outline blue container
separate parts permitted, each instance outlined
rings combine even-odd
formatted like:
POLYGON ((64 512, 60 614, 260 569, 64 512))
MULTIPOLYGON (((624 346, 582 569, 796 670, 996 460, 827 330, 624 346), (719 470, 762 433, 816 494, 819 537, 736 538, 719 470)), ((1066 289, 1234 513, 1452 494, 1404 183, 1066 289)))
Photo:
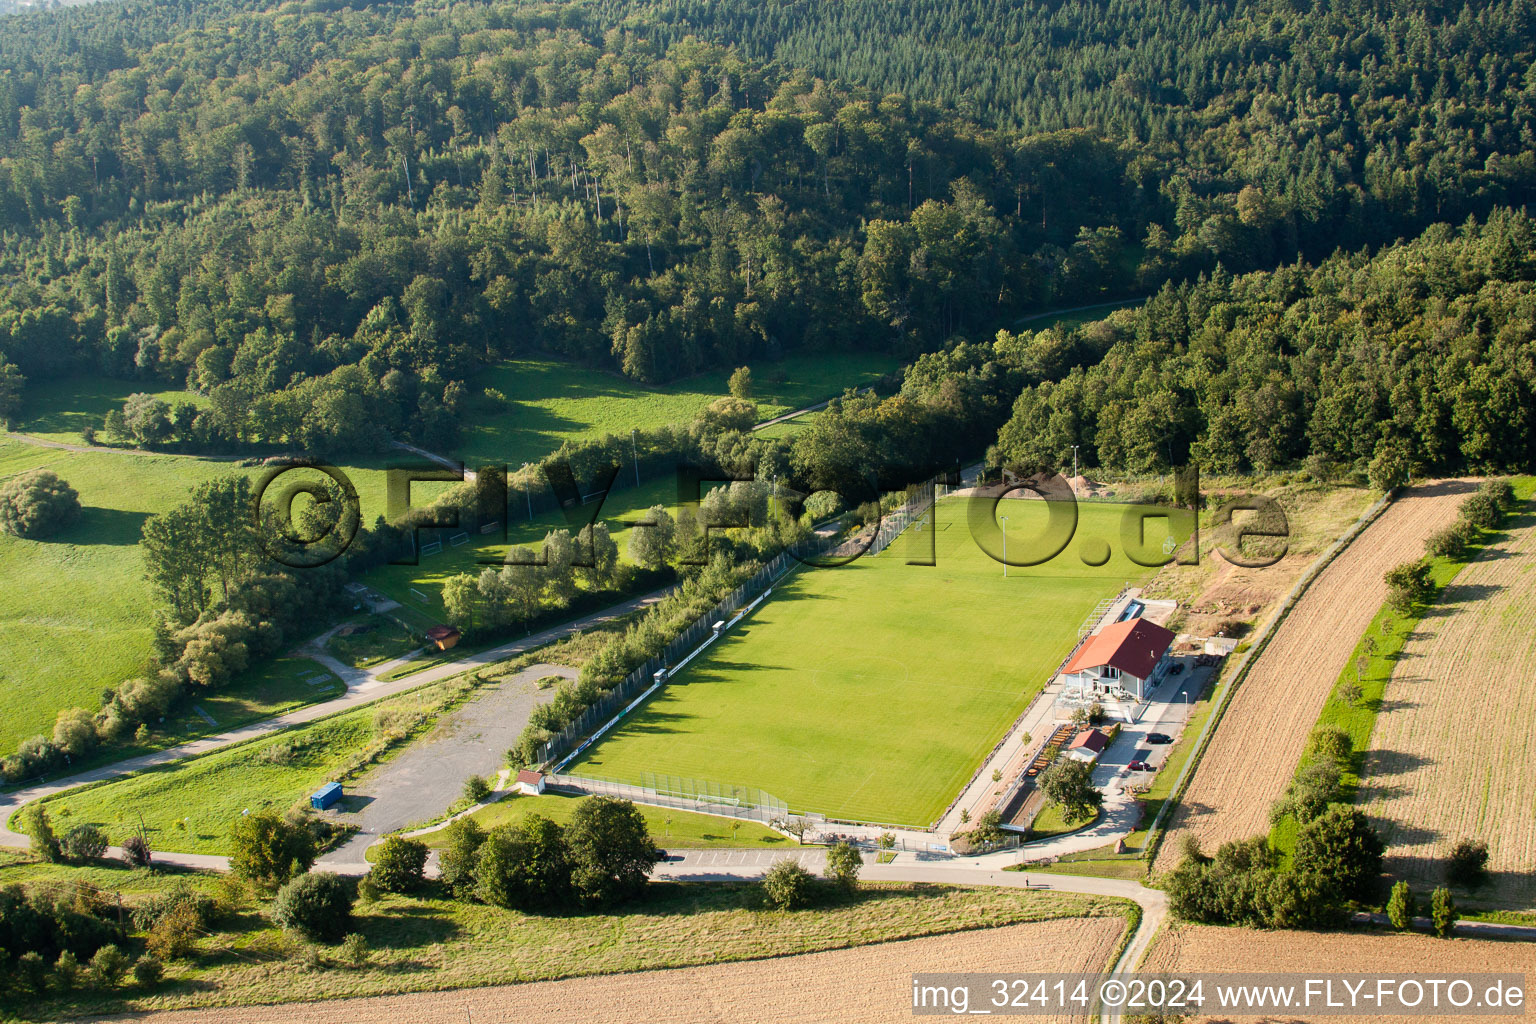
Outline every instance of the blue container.
POLYGON ((337 802, 343 795, 343 787, 338 782, 330 782, 311 795, 311 807, 316 810, 325 810, 337 802))

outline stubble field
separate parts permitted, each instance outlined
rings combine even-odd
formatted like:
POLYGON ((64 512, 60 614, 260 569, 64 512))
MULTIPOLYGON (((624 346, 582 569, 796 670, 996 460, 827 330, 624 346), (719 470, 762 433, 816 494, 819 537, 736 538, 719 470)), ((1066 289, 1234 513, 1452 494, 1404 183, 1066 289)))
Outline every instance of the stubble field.
POLYGON ((1460 837, 1480 838, 1489 842, 1495 893, 1500 900, 1528 906, 1536 896, 1536 799, 1528 782, 1536 761, 1536 731, 1529 726, 1530 709, 1536 706, 1536 517, 1528 507, 1512 521, 1503 540, 1487 548, 1444 592, 1406 644, 1388 686, 1367 757, 1359 800, 1388 841, 1387 871, 1420 884, 1439 884, 1445 850, 1460 837))
POLYGON ((1459 503, 1476 485, 1460 481, 1436 481, 1406 490, 1314 580, 1279 628, 1232 699, 1174 815, 1153 869, 1166 872, 1177 864, 1183 834, 1194 834, 1208 853, 1226 841, 1243 839, 1268 829, 1268 811, 1292 777, 1309 734, 1335 681, 1387 594, 1382 575, 1395 564, 1420 556, 1424 538, 1454 520, 1459 503))
MULTIPOLYGON (((704 1024, 708 1022, 893 1022, 911 1020, 911 974, 923 971, 1089 972, 1104 969, 1126 926, 1118 916, 1045 921, 763 960, 445 992, 243 1008, 216 1008, 159 1014, 155 1019, 166 1024, 347 1024, 461 1024, 465 1021, 568 1020, 607 1024, 665 1020, 673 1024, 704 1024)), ((1031 1020, 1060 1021, 1084 1019, 1050 1016, 1031 1020)))
MULTIPOLYGON (((1393 977, 1416 974, 1442 977, 1456 973, 1527 973, 1526 1004, 1531 1002, 1536 974, 1532 974, 1533 946, 1523 942, 1461 939, 1446 940, 1415 933, 1389 933, 1264 931, 1233 927, 1178 925, 1161 931, 1138 970, 1145 972, 1267 973, 1271 972, 1377 974, 1393 977)), ((1318 1017, 1333 1024, 1420 1024, 1433 1016, 1367 1014, 1318 1017)), ((1237 1020, 1260 1022, 1301 1020, 1292 1013, 1274 1017, 1244 1016, 1237 1020)), ((1196 1015, 1185 1024, 1205 1024, 1234 1018, 1196 1015)))

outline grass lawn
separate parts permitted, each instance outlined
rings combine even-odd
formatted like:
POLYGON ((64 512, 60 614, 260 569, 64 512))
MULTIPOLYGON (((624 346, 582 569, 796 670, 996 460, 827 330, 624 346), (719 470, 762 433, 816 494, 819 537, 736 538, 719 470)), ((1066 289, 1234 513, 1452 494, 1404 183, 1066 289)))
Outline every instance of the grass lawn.
POLYGON ((1088 819, 1070 823, 1065 820, 1060 805, 1047 803, 1036 816, 1029 826, 1029 840, 1042 839, 1065 834, 1089 827, 1102 815, 1102 810, 1088 819))
POLYGON ((355 668, 367 668, 406 654, 421 646, 414 633, 386 615, 373 614, 354 617, 342 628, 353 627, 361 631, 333 634, 326 642, 326 650, 340 661, 355 668))
MULTIPOLYGON (((1134 905, 1121 900, 1077 894, 936 885, 864 885, 849 899, 823 890, 822 900, 795 913, 762 910, 758 886, 742 883, 653 883, 642 898, 606 914, 528 915, 469 902, 421 896, 390 896, 355 909, 353 930, 365 937, 371 955, 364 966, 344 965, 336 947, 312 947, 270 926, 250 901, 199 941, 195 958, 169 964, 166 979, 149 994, 126 985, 109 994, 86 986, 67 996, 48 995, 9 1007, 23 1020, 76 1020, 96 1014, 209 1006, 271 1004, 600 975, 784 956, 999 926, 1066 918, 1137 919, 1134 905)), ((123 869, 39 865, 7 854, 0 864, 0 883, 85 881, 123 895, 130 905, 165 887, 167 875, 123 869)), ((208 875, 190 875, 196 886, 217 893, 220 883, 208 875)))
POLYGON ((120 408, 131 394, 150 393, 173 406, 182 401, 201 406, 206 400, 201 395, 183 390, 164 390, 154 382, 119 380, 95 375, 29 382, 26 389, 23 417, 14 427, 16 431, 51 440, 76 444, 82 443, 81 431, 87 428, 101 430, 106 413, 120 408))
POLYGON ((150 769, 121 780, 67 794, 45 803, 59 828, 89 822, 104 828, 115 844, 136 831, 141 815, 151 849, 191 853, 228 854, 228 831, 245 810, 269 808, 282 811, 340 773, 374 740, 373 708, 355 711, 309 726, 167 766, 150 769))
MULTIPOLYGON (((774 847, 795 848, 794 841, 754 821, 740 821, 738 829, 733 830, 733 820, 721 817, 637 804, 656 845, 669 849, 774 847)), ((538 813, 560 824, 568 823, 581 797, 548 793, 538 796, 511 796, 470 815, 486 829, 517 821, 532 813, 538 813)), ((443 831, 419 837, 430 846, 438 849, 446 843, 443 831)))
MULTIPOLYGON (((729 390, 726 383, 732 369, 722 369, 654 389, 620 376, 547 359, 517 359, 504 362, 467 382, 473 397, 455 454, 469 464, 507 464, 514 468, 549 454, 564 442, 687 421, 729 390), (487 397, 486 390, 498 390, 504 398, 487 397)), ((842 352, 792 355, 776 363, 753 363, 754 399, 764 420, 841 393, 847 387, 864 385, 900 366, 898 358, 878 353, 842 352)))
MULTIPOLYGON (((25 540, 0 533, 0 613, 6 656, 0 660, 0 753, 9 753, 20 739, 38 732, 49 733, 58 710, 71 706, 99 708, 101 690, 142 672, 150 656, 153 596, 145 579, 139 540, 144 520, 185 500, 192 486, 213 477, 240 472, 255 473, 229 462, 164 455, 151 456, 109 451, 77 453, 0 440, 0 478, 42 467, 57 473, 79 492, 83 513, 69 529, 44 540, 25 540)), ((384 476, 381 463, 346 467, 358 488, 365 511, 383 508, 384 476)), ((221 695, 262 703, 260 679, 248 693, 240 681, 221 691, 221 695)))
MULTIPOLYGON (((1123 505, 1082 505, 1076 538, 1062 555, 1038 567, 1009 569, 1009 576, 970 538, 965 498, 940 503, 934 530, 910 531, 879 556, 836 569, 803 569, 778 586, 770 599, 570 769, 583 774, 640 783, 647 771, 759 787, 799 810, 883 823, 926 825, 934 820, 1074 644, 1078 626, 1098 601, 1150 572, 1126 559, 1117 544, 1123 505), (1105 566, 1085 566, 1078 546, 1107 537, 1115 550, 1105 566), (936 566, 908 565, 932 538, 936 566)), ((1014 544, 1021 545, 1044 526, 1044 502, 1011 500, 1003 508, 1014 544)), ((1147 537, 1156 543, 1159 520, 1148 523, 1147 537)))

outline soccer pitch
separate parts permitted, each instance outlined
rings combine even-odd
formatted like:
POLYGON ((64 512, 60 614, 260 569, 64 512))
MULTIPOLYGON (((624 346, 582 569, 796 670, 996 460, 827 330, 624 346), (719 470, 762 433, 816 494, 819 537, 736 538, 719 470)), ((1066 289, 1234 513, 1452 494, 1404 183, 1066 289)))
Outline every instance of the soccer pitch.
MULTIPOLYGON (((1082 504, 1073 542, 1056 558, 1040 566, 1008 569, 982 552, 966 526, 968 498, 939 502, 922 532, 911 528, 881 554, 834 569, 804 568, 776 587, 769 599, 569 769, 577 773, 639 783, 646 772, 758 786, 802 812, 893 824, 926 826, 935 820, 1074 644, 1078 626, 1100 600, 1153 573, 1125 557, 1119 538, 1124 505, 1082 504), (1086 566, 1079 548, 1107 540, 1113 553, 1103 566, 1086 566), (931 535, 936 565, 908 565, 908 560, 927 555, 931 535)), ((998 513, 1008 517, 1010 545, 1042 533, 1047 509, 1041 501, 1007 500, 998 513)), ((1165 519, 1146 523, 1146 536, 1154 548, 1167 532, 1165 519)))

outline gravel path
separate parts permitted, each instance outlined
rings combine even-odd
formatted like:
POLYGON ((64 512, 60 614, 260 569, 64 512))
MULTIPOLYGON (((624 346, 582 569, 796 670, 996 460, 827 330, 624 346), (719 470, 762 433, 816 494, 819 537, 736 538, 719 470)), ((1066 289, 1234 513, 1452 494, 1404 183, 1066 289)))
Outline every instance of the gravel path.
POLYGON ((336 820, 360 826, 359 834, 321 859, 321 865, 350 863, 364 860, 364 851, 381 836, 440 815, 461 796, 464 784, 472 775, 494 776, 505 762, 505 753, 520 734, 535 705, 551 695, 537 687, 538 680, 554 675, 574 680, 579 673, 573 668, 541 663, 498 682, 482 686, 474 699, 443 718, 428 737, 413 744, 348 790, 349 803, 360 797, 367 801, 358 812, 338 814, 336 820))

